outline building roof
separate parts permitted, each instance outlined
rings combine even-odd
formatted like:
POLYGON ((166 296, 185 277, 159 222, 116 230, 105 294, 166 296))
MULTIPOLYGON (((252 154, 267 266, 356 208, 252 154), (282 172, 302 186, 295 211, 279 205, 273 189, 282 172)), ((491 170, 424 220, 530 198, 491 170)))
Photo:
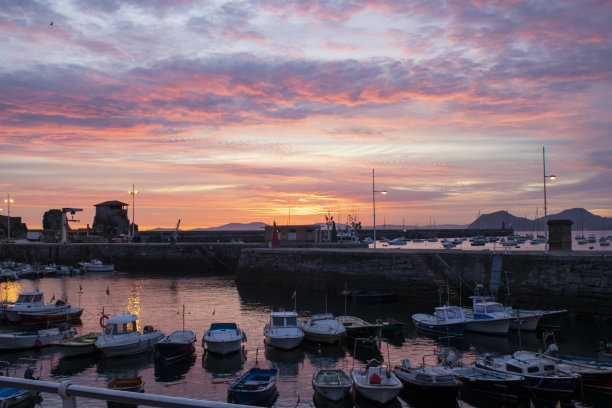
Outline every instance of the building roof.
POLYGON ((128 204, 115 200, 111 200, 113 201, 108 201, 94 205, 95 207, 104 206, 128 206, 128 204))

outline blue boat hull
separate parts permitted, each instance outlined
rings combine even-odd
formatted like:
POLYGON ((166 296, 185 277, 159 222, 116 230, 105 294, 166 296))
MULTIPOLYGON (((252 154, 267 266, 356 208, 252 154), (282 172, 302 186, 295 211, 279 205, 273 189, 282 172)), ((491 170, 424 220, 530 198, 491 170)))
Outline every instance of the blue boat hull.
POLYGON ((272 406, 278 395, 276 383, 280 371, 277 368, 269 369, 261 369, 256 367, 252 368, 228 387, 228 402, 245 405, 272 406))
POLYGON ((448 324, 440 325, 433 325, 413 320, 414 323, 418 330, 419 329, 431 333, 443 335, 451 335, 462 336, 464 333, 465 323, 448 324))

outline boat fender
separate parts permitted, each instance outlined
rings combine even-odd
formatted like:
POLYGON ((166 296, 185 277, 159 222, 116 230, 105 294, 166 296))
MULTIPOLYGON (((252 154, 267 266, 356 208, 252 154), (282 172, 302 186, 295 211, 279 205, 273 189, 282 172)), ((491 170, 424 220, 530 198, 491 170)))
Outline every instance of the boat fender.
POLYGON ((105 314, 103 314, 100 319, 99 322, 101 328, 105 329, 106 327, 106 325, 105 320, 109 318, 109 316, 105 314))
POLYGON ((34 348, 36 349, 40 349, 42 347, 42 343, 40 339, 37 339, 34 344, 34 348))
POLYGON ((190 353, 194 353, 195 351, 196 350, 194 345, 192 344, 191 343, 189 350, 190 353))
POLYGON ((372 384, 380 384, 381 382, 381 377, 374 373, 369 378, 369 383, 372 384))
POLYGON ((243 342, 247 342, 247 338, 246 333, 243 332, 243 336, 242 340, 243 342))

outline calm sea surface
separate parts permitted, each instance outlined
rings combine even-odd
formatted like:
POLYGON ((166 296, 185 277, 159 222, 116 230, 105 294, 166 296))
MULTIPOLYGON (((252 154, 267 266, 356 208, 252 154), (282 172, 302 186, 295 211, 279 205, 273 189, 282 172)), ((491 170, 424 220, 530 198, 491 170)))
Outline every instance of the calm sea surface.
MULTIPOLYGON (((75 384, 104 388, 112 377, 141 375, 145 382, 145 391, 149 393, 226 402, 227 384, 247 369, 257 364, 265 367, 275 362, 280 369, 279 390, 279 405, 295 407, 299 398, 300 406, 313 399, 311 376, 317 367, 359 368, 371 357, 383 358, 393 366, 408 357, 415 366, 423 361, 423 355, 428 364, 434 364, 433 352, 436 345, 446 345, 444 340, 440 341, 415 331, 410 318, 413 313, 431 313, 431 307, 412 303, 406 298, 393 303, 369 305, 344 300, 336 294, 315 293, 297 290, 297 310, 301 317, 327 310, 337 315, 346 314, 358 316, 369 321, 389 317, 406 323, 404 336, 382 343, 380 353, 365 351, 356 352, 348 347, 323 347, 320 356, 315 345, 305 344, 296 350, 285 352, 264 348, 263 331, 271 310, 293 309, 292 293, 269 290, 246 290, 237 288, 232 279, 185 276, 138 275, 117 272, 109 274, 91 274, 82 276, 50 278, 1 283, 1 299, 14 300, 19 292, 37 289, 45 291, 46 300, 67 299, 72 305, 84 307, 82 323, 76 326, 79 333, 100 331, 99 320, 102 310, 109 315, 126 312, 139 315, 140 327, 151 325, 167 334, 182 327, 182 308, 185 304, 184 328, 194 330, 198 337, 196 357, 170 365, 156 364, 152 354, 111 359, 89 356, 72 359, 63 358, 52 346, 38 351, 25 351, 0 354, 0 359, 15 363, 19 357, 33 357, 42 359, 41 379, 59 382, 68 378, 75 384), (204 355, 201 343, 202 335, 212 322, 235 321, 248 335, 244 353, 222 358, 210 354, 204 355)), ((514 332, 507 337, 470 335, 450 343, 463 353, 463 361, 471 364, 479 354, 486 352, 510 352, 521 348, 536 350, 541 347, 540 335, 524 332, 520 337, 514 332)), ((567 322, 555 335, 561 353, 596 357, 595 349, 599 340, 612 340, 612 327, 593 324, 567 322)), ((500 406, 497 402, 483 401, 434 402, 417 400, 404 394, 390 406, 417 407, 429 406, 448 407, 477 407, 500 406)), ((42 407, 61 407, 61 401, 57 395, 43 394, 42 407)), ((106 407, 103 401, 78 399, 78 406, 106 407)), ((579 406, 609 407, 609 401, 591 402, 579 406)), ((535 406, 554 406, 547 402, 535 406)), ((562 406, 575 406, 570 401, 562 406)))

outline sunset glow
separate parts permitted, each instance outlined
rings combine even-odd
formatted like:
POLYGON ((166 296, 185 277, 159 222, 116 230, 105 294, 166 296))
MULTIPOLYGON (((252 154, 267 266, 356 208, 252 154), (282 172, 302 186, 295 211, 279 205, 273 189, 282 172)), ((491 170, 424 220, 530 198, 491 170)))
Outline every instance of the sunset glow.
POLYGON ((558 178, 547 182, 548 214, 579 206, 603 216, 611 216, 612 156, 612 8, 607 1, 452 1, 206 1, 114 1, 72 0, 8 2, 0 9, 0 172, 0 196, 14 198, 10 211, 30 228, 41 228, 43 213, 51 208, 80 207, 78 228, 93 224, 94 204, 115 199, 132 205, 131 187, 136 186, 135 221, 141 230, 160 227, 202 228, 234 222, 322 223, 328 211, 343 223, 350 214, 367 226, 372 225, 372 168, 376 170, 376 187, 390 192, 376 199, 376 224, 469 224, 480 213, 502 210, 530 218, 543 215, 542 147, 546 147, 546 171, 558 178))

